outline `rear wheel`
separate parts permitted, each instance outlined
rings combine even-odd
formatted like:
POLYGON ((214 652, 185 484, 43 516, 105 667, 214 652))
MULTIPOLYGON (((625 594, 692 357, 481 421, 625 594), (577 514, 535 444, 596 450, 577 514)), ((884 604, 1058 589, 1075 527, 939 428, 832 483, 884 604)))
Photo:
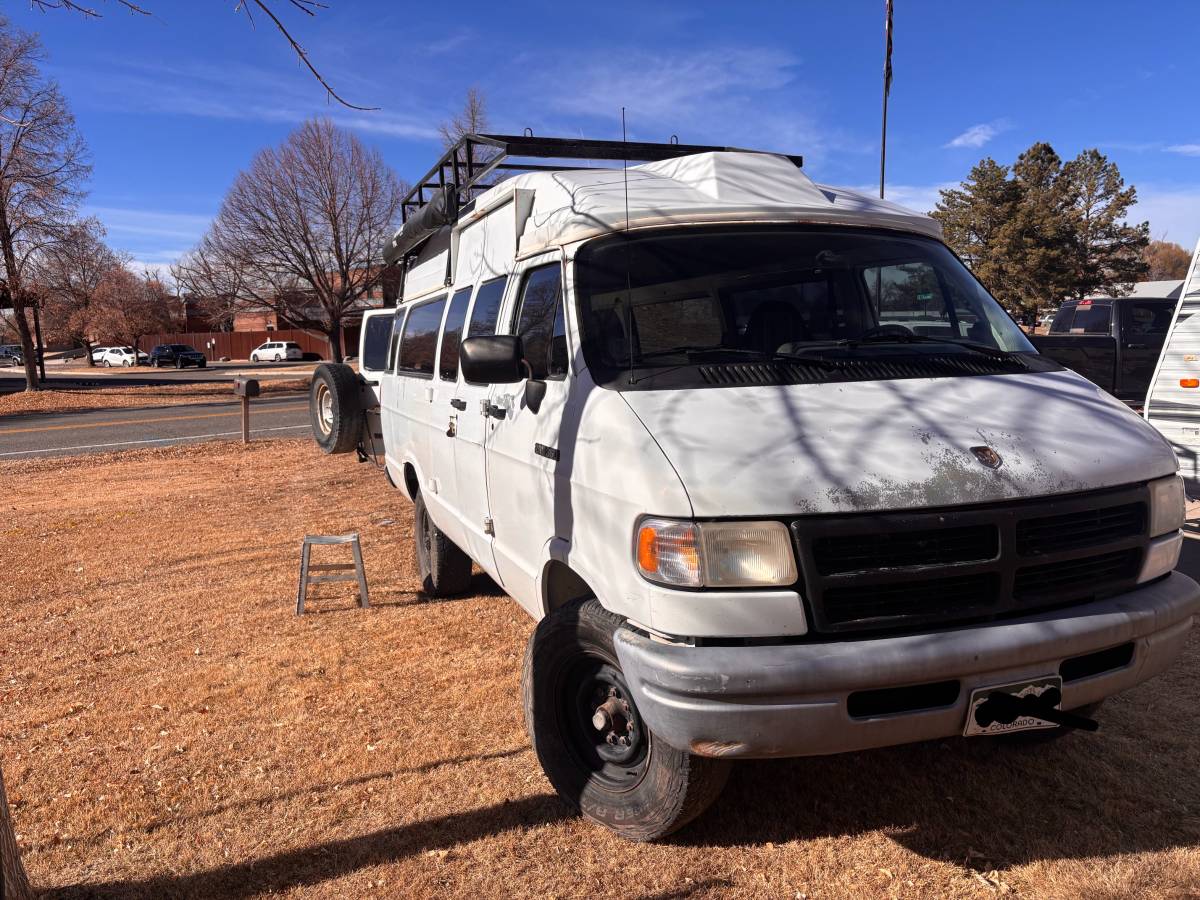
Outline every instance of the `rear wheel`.
POLYGON ((280 362, 282 358, 282 357, 277 353, 274 358, 275 363, 276 362, 280 362))
POLYGON ((470 587, 471 559, 441 531, 431 520, 422 494, 418 493, 414 505, 415 521, 414 534, 417 552, 418 567, 422 582, 422 591, 432 597, 443 597, 463 593, 470 587))
POLYGON ((104 359, 103 359, 101 363, 103 367, 111 367, 111 365, 110 361, 106 358, 104 359))
POLYGON ((175 363, 175 368, 180 370, 184 367, 184 363, 182 358, 176 358, 175 363))
POLYGON ((525 723, 541 766, 561 798, 588 818, 631 840, 652 841, 678 830, 705 811, 722 792, 731 765, 730 761, 696 756, 662 743, 641 719, 615 653, 612 636, 624 621, 592 598, 571 603, 541 620, 527 646, 521 678, 525 723))
POLYGON ((340 364, 323 364, 314 371, 310 394, 310 420, 315 440, 324 452, 332 454, 352 452, 358 445, 364 421, 358 376, 350 367, 340 364))

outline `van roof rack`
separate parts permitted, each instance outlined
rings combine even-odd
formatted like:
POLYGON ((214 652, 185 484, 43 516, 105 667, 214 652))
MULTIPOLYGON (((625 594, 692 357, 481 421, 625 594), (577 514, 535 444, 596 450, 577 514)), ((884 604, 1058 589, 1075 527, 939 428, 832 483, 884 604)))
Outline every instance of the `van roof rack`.
MULTIPOLYGON (((431 201, 426 192, 436 195, 450 185, 457 187, 460 205, 468 204, 476 195, 494 186, 503 178, 492 178, 496 173, 504 177, 515 174, 538 171, 559 171, 576 167, 525 162, 530 159, 631 161, 650 162, 707 152, 734 151, 742 149, 722 146, 680 144, 676 140, 666 143, 539 137, 528 134, 520 136, 483 134, 468 134, 459 139, 411 189, 402 202, 402 221, 431 201)), ((803 166, 803 156, 786 155, 798 167, 803 166)))
MULTIPOLYGON (((762 152, 722 146, 681 144, 675 139, 668 143, 622 141, 484 134, 467 134, 460 138, 406 194, 401 203, 401 228, 383 249, 384 262, 389 265, 413 251, 440 228, 457 220, 460 213, 479 195, 512 175, 540 171, 558 171, 587 167, 535 162, 529 160, 593 160, 651 162, 700 153, 729 151, 762 152)), ((803 166, 803 156, 783 155, 798 167, 803 166)))

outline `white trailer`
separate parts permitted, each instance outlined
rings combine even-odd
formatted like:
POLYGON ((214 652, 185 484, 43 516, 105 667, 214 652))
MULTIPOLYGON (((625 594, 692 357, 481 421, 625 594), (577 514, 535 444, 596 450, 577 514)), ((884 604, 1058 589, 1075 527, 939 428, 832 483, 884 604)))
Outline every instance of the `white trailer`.
POLYGON ((1198 242, 1168 334, 1146 397, 1143 416, 1165 437, 1175 450, 1190 496, 1200 496, 1200 316, 1195 314, 1200 312, 1200 242, 1198 242))

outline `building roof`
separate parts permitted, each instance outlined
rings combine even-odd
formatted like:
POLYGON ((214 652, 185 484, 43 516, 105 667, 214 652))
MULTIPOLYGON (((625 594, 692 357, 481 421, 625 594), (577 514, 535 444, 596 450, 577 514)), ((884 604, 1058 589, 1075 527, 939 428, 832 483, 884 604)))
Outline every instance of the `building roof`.
POLYGON ((1112 299, 1125 300, 1148 299, 1180 299, 1184 282, 1181 278, 1180 280, 1166 280, 1139 282, 1133 284, 1130 291, 1118 298, 1113 298, 1106 295, 1097 295, 1091 299, 1112 299))
POLYGON ((476 198, 473 212, 463 214, 460 225, 485 212, 509 192, 522 190, 532 192, 532 204, 520 236, 519 253, 526 254, 630 227, 723 222, 797 222, 880 227, 908 231, 941 238, 941 226, 929 217, 860 192, 817 184, 786 157, 759 152, 706 152, 623 168, 592 168, 521 174, 494 187, 476 198))

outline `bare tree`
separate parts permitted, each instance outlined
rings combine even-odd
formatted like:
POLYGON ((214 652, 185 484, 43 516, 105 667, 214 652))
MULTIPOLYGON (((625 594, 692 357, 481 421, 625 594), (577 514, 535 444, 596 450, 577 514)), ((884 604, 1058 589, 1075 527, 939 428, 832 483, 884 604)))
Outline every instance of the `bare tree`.
POLYGON ((87 362, 92 366, 91 349, 99 307, 98 298, 101 286, 112 270, 122 265, 123 259, 104 243, 105 231, 98 219, 90 218, 70 226, 62 237, 39 255, 34 271, 40 294, 44 299, 44 327, 49 338, 69 342, 84 349, 87 362))
MULTIPOLYGON (((255 9, 266 16, 295 52, 299 61, 321 85, 330 97, 338 103, 349 108, 364 111, 373 111, 379 108, 358 106, 345 100, 334 90, 311 60, 306 50, 298 41, 267 0, 234 0, 234 11, 243 13, 253 25, 255 9)), ((99 9, 71 0, 29 0, 31 7, 42 11, 63 10, 77 13, 89 18, 98 18, 102 15, 99 9)), ((284 0, 284 5, 314 18, 319 10, 328 8, 328 4, 317 0, 284 0)), ((114 4, 130 13, 145 16, 154 15, 148 7, 128 0, 113 0, 114 4)))
POLYGON ((0 18, 0 253, 3 263, 0 305, 12 306, 21 341, 28 390, 39 389, 33 340, 26 312, 38 300, 27 283, 34 259, 68 232, 82 194, 80 186, 91 170, 84 160, 85 147, 75 128, 75 121, 56 84, 42 76, 39 68, 45 56, 37 37, 14 28, 0 18))
POLYGON ((197 297, 215 298, 229 310, 271 310, 280 318, 327 334, 334 360, 341 360, 343 322, 363 297, 378 286, 384 273, 379 249, 396 228, 403 186, 376 150, 366 148, 357 138, 326 120, 311 120, 292 133, 279 148, 262 150, 234 182, 210 228, 198 247, 173 269, 182 288, 197 297))
POLYGON ((490 127, 486 106, 486 100, 482 90, 475 86, 471 86, 467 90, 462 108, 449 119, 439 124, 438 129, 446 149, 450 149, 463 137, 470 134, 478 134, 486 132, 490 127))
POLYGON ((141 339, 147 335, 172 330, 175 323, 172 307, 175 297, 166 285, 156 276, 148 271, 139 277, 124 264, 109 270, 99 287, 95 320, 97 332, 116 342, 133 348, 136 357, 141 339))

